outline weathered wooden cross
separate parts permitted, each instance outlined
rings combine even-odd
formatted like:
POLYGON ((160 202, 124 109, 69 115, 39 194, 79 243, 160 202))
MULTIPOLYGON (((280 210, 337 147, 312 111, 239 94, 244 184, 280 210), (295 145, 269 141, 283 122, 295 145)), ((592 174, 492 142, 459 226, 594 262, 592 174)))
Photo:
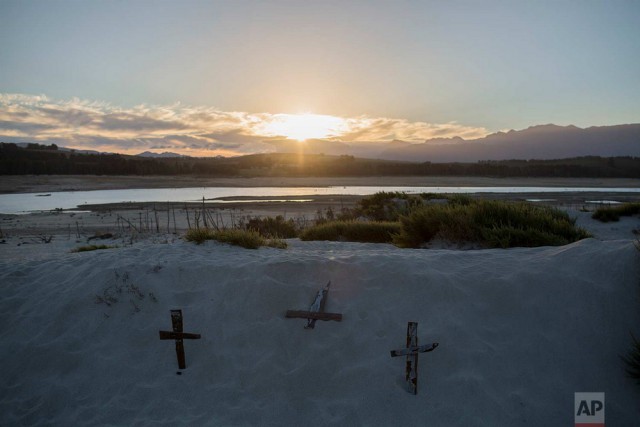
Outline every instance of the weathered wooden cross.
POLYGON ((428 344, 429 345, 418 346, 417 331, 417 322, 408 322, 407 331, 407 341, 406 348, 398 350, 391 350, 391 357, 406 356, 406 379, 409 392, 417 395, 418 363, 418 354, 424 352, 429 352, 435 349, 440 344, 436 343, 428 344))
POLYGON ((296 310, 289 310, 285 313, 287 318, 303 318, 307 319, 307 323, 304 329, 313 329, 317 320, 329 321, 327 320, 342 321, 342 314, 338 313, 329 313, 324 311, 329 289, 331 282, 329 281, 325 288, 319 291, 318 292, 314 301, 308 311, 296 310))
POLYGON ((183 332, 183 323, 182 310, 171 310, 171 318, 173 331, 159 331, 160 340, 175 340, 177 357, 178 361, 179 369, 185 369, 186 367, 183 339, 201 339, 201 334, 187 333, 183 332))

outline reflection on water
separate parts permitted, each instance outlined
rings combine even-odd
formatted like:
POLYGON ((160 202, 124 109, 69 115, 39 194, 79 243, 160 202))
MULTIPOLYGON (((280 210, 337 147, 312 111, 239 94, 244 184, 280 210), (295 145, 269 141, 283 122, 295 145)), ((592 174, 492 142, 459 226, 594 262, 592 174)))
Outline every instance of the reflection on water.
POLYGON ((277 203, 290 202, 296 202, 300 203, 307 202, 312 202, 314 199, 229 199, 231 200, 225 199, 214 199, 212 200, 205 200, 205 203, 264 203, 273 202, 277 203))
POLYGON ((616 204, 622 204, 622 202, 609 200, 593 200, 591 201, 585 201, 586 204, 609 205, 616 204))
POLYGON ((351 186, 337 187, 216 187, 194 188, 104 190, 69 192, 54 192, 44 198, 32 193, 0 195, 0 213, 24 213, 32 211, 44 211, 58 209, 72 209, 87 204, 101 204, 127 202, 193 202, 208 199, 240 197, 248 198, 269 197, 298 197, 320 195, 369 195, 381 191, 415 193, 540 193, 567 192, 640 193, 640 188, 602 188, 580 187, 409 187, 351 186))

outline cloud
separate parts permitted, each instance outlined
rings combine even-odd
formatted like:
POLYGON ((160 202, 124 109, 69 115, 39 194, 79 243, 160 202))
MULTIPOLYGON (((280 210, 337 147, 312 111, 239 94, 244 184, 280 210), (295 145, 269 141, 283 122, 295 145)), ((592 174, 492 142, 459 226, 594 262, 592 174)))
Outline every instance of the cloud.
MULTIPOLYGON (((287 137, 272 129, 281 129, 283 114, 228 112, 205 106, 188 106, 178 103, 164 106, 140 105, 130 108, 117 107, 105 102, 76 99, 62 100, 52 99, 44 95, 0 94, 0 142, 36 142, 80 149, 93 149, 134 154, 143 151, 161 150, 196 156, 233 155, 274 151, 278 141, 287 137)), ((463 126, 456 123, 434 124, 423 122, 412 122, 404 119, 359 117, 347 118, 324 116, 340 124, 326 139, 356 145, 361 142, 379 142, 397 139, 413 142, 421 142, 429 138, 458 136, 468 139, 486 136, 489 132, 483 128, 463 126)))
POLYGON ((428 139, 460 136, 465 139, 473 139, 486 136, 489 132, 484 128, 472 127, 460 125, 454 122, 443 124, 434 124, 423 122, 411 122, 405 119, 357 117, 359 118, 348 119, 348 127, 350 131, 346 132, 341 136, 340 140, 345 141, 387 141, 396 139, 413 142, 422 142, 428 139))
POLYGON ((11 131, 17 134, 24 135, 28 135, 42 132, 53 129, 52 125, 41 123, 18 122, 7 120, 0 120, 0 130, 6 130, 11 131))

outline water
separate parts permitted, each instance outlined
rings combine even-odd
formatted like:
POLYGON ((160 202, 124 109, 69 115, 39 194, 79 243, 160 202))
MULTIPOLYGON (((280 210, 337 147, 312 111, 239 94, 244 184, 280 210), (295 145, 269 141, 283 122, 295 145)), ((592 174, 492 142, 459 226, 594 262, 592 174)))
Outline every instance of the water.
POLYGON ((415 193, 554 193, 561 192, 640 193, 640 188, 555 187, 404 187, 358 186, 338 186, 334 187, 213 187, 154 189, 135 189, 37 193, 24 193, 0 195, 0 213, 11 214, 18 214, 36 211, 46 211, 58 209, 82 209, 83 205, 129 202, 191 202, 202 201, 203 197, 211 201, 221 198, 238 197, 297 197, 321 195, 369 195, 381 191, 415 193))

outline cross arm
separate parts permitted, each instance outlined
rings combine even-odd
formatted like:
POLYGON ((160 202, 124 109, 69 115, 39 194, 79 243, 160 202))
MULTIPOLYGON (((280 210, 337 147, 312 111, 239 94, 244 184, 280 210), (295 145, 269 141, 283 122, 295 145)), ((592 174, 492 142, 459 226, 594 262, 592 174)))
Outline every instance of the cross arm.
POLYGON ((167 331, 159 331, 160 338, 161 340, 180 339, 200 339, 201 335, 199 334, 179 332, 167 331))
POLYGON ((318 312, 307 311, 295 310, 287 310, 285 317, 290 318, 299 318, 319 320, 328 321, 328 320, 341 321, 342 319, 342 314, 338 313, 318 312))
POLYGON ((435 349, 440 343, 431 343, 433 344, 428 344, 420 346, 415 346, 404 348, 405 349, 393 350, 391 352, 391 357, 405 356, 419 354, 417 353, 429 352, 435 349))

